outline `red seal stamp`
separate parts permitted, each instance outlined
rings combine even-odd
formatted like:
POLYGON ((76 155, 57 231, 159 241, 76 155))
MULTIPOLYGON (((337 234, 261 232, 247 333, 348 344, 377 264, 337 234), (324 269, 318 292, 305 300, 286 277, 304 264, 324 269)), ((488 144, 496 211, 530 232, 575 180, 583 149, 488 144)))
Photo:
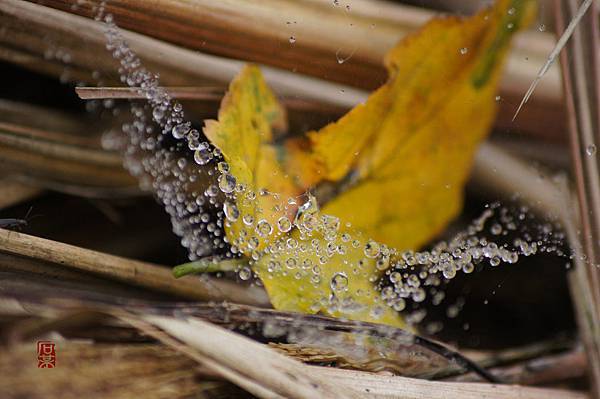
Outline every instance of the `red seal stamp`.
POLYGON ((54 368, 56 365, 56 353, 55 346, 54 342, 50 341, 38 341, 37 344, 38 364, 38 368, 54 368))

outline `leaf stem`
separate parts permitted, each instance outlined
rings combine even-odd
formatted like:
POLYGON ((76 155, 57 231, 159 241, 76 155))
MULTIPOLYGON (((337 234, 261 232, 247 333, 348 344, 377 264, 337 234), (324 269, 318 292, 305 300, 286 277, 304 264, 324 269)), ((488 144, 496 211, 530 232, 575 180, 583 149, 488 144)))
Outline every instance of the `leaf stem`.
POLYGON ((243 259, 221 259, 217 257, 207 257, 196 261, 183 264, 173 267, 173 275, 176 279, 190 274, 205 273, 215 273, 220 272, 235 271, 238 267, 247 263, 247 261, 243 259))

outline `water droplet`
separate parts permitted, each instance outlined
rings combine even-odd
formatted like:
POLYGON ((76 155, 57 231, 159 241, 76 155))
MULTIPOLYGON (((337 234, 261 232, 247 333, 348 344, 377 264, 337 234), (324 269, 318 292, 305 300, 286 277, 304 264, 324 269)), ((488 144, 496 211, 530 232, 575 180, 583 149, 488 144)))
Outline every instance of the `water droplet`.
POLYGON ((222 192, 226 194, 228 194, 234 191, 236 186, 236 180, 232 175, 228 173, 224 173, 219 176, 218 181, 219 187, 222 192))
POLYGON ((240 279, 245 281, 250 279, 252 275, 252 271, 251 270, 248 266, 245 266, 241 268, 238 273, 240 279))
POLYGON ((389 267, 390 261, 390 257, 388 256, 383 256, 378 259, 377 258, 376 267, 379 270, 385 270, 389 267))
POLYGON ((501 96, 499 95, 498 94, 495 98, 495 102, 496 100, 497 102, 501 100, 501 96))
POLYGON ((195 151, 194 156, 194 161, 200 165, 205 165, 209 162, 210 162, 213 157, 213 155, 207 143, 202 143, 199 148, 195 151))
POLYGON ((330 283, 330 287, 333 292, 339 292, 346 291, 348 288, 348 278, 346 274, 341 272, 339 272, 333 275, 330 283))
POLYGON ((448 318, 456 318, 460 312, 461 308, 461 307, 456 305, 452 305, 448 307, 446 311, 446 314, 448 318))
POLYGON ((425 299, 426 295, 426 291, 421 288, 417 288, 412 294, 412 297, 413 301, 417 302, 421 302, 425 299))
POLYGON ((595 155, 597 151, 597 147, 593 144, 591 144, 586 147, 586 151, 587 155, 591 156, 595 155))
POLYGON ((258 238, 253 236, 248 239, 248 243, 247 244, 249 249, 252 250, 253 250, 257 248, 259 244, 259 242, 258 238))
POLYGON ((324 215, 322 216, 321 217, 322 227, 325 235, 330 237, 335 235, 339 229, 340 225, 340 221, 337 217, 329 215, 324 215))
POLYGON ((174 126, 172 129, 172 134, 175 139, 181 139, 190 131, 190 127, 189 123, 185 123, 174 126))
POLYGON ((466 47, 462 47, 464 48, 460 48, 460 50, 459 50, 461 55, 464 55, 468 53, 468 48, 466 47))
POLYGON ((160 123, 164 116, 165 112, 165 108, 161 106, 159 106, 154 108, 152 114, 155 121, 160 123))
POLYGON ((292 227, 292 223, 291 222, 287 217, 284 216, 278 219, 277 225, 279 230, 284 233, 290 231, 292 227))
POLYGON ((349 60, 354 54, 356 50, 356 48, 350 53, 347 55, 346 56, 342 55, 342 49, 340 48, 338 48, 335 54, 338 64, 342 64, 349 60))
POLYGON ((223 161, 218 163, 217 167, 220 173, 228 173, 230 169, 229 166, 230 165, 226 162, 223 161))
POLYGON ((496 223, 491 226, 490 231, 493 235, 497 235, 501 234, 503 230, 501 225, 497 223, 496 223))
POLYGON ((292 269, 296 268, 297 264, 297 262, 295 258, 294 258, 291 257, 286 260, 286 265, 288 269, 292 269))
POLYGON ((392 272, 390 276, 390 281, 395 284, 400 283, 402 280, 402 274, 396 271, 394 272, 392 272))
POLYGON ((188 147, 189 149, 194 151, 202 147, 203 143, 200 142, 200 135, 198 131, 194 129, 193 129, 188 132, 186 139, 187 138, 188 147))
POLYGON ((510 264, 513 264, 518 262, 518 258, 519 258, 518 254, 515 252, 509 252, 505 255, 503 255, 502 259, 506 262, 510 264))
POLYGON ((380 245, 376 242, 372 240, 370 240, 365 244, 364 251, 365 256, 369 258, 376 258, 380 253, 380 245))
POLYGON ((223 209, 225 216, 228 221, 233 222, 237 221, 240 215, 240 213, 235 203, 231 202, 227 200, 227 201, 224 202, 223 209))
POLYGON ((456 270, 455 266, 451 263, 446 263, 442 265, 442 272, 445 278, 447 279, 451 279, 455 277, 456 275, 456 270))
POLYGON ((399 312, 404 310, 406 306, 406 303, 404 299, 400 298, 399 298, 394 302, 393 307, 394 310, 399 312))
POLYGON ((475 268, 473 264, 473 263, 470 263, 470 262, 463 265, 462 269, 465 274, 469 274, 473 272, 475 268))
POLYGON ((272 226, 264 219, 261 219, 257 224, 256 229, 257 235, 258 233, 261 237, 265 237, 271 234, 273 230, 272 226))
POLYGON ((246 194, 246 198, 251 201, 254 201, 256 198, 256 193, 253 191, 247 191, 246 194))
POLYGON ((308 200, 298 208, 294 222, 294 224, 300 228, 303 232, 307 233, 313 231, 317 227, 318 223, 317 213, 319 211, 317 202, 315 197, 308 193, 308 200))

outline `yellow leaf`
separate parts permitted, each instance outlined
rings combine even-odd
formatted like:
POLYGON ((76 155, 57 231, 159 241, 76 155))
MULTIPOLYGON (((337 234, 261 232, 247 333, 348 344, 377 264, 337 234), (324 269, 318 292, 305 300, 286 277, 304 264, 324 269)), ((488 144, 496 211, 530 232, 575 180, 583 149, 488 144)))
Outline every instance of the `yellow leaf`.
POLYGON ((272 209, 282 204, 281 197, 294 196, 302 192, 285 174, 277 160, 277 149, 271 143, 274 137, 274 130, 285 130, 286 124, 285 111, 266 84, 257 66, 246 66, 232 82, 219 110, 218 121, 210 120, 205 121, 204 134, 223 154, 229 169, 219 176, 219 181, 222 191, 229 191, 231 186, 223 190, 223 186, 235 183, 236 188, 231 194, 234 198, 233 202, 226 202, 226 212, 228 207, 233 208, 238 217, 227 217, 226 233, 231 243, 246 255, 264 248, 271 234, 267 234, 267 230, 273 230, 280 216, 272 209))
MULTIPOLYGON (((461 209, 464 184, 468 176, 476 146, 489 131, 496 112, 495 94, 503 60, 511 36, 532 13, 534 2, 525 0, 500 0, 493 8, 466 19, 452 17, 433 20, 418 32, 402 41, 386 55, 385 63, 389 74, 389 81, 369 97, 366 103, 358 106, 339 120, 316 132, 308 132, 314 167, 320 173, 304 179, 314 185, 324 180, 336 182, 352 173, 356 174, 350 182, 344 182, 344 192, 334 198, 323 207, 323 213, 337 216, 368 236, 401 250, 417 248, 436 236, 461 209)), ((295 158, 307 158, 306 154, 296 150, 289 161, 290 165, 298 162, 295 158)))
MULTIPOLYGON (((364 246, 366 241, 360 233, 341 226, 339 218, 319 213, 315 198, 309 195, 309 199, 298 212, 295 228, 286 239, 284 248, 274 248, 255 263, 255 269, 266 287, 272 304, 276 309, 309 313, 320 313, 357 320, 378 322, 405 328, 405 324, 397 311, 380 300, 380 294, 375 288, 375 282, 379 277, 378 273, 389 265, 390 255, 366 257, 364 246)), ((378 252, 386 252, 383 247, 378 252)), ((371 245, 380 246, 372 241, 371 245)))
POLYGON ((389 81, 337 122, 299 138, 288 138, 278 145, 273 142, 273 128, 284 127, 284 112, 264 82, 257 67, 246 67, 232 83, 219 113, 219 122, 208 121, 203 132, 221 150, 230 168, 219 177, 232 175, 240 187, 229 195, 227 204, 235 205, 241 216, 229 218, 225 226, 227 238, 234 248, 247 257, 262 281, 274 306, 279 309, 326 314, 359 320, 380 322, 403 327, 404 323, 397 311, 403 309, 404 301, 399 297, 384 298, 376 287, 377 281, 404 249, 416 249, 438 234, 460 210, 464 186, 476 147, 488 132, 496 112, 495 93, 503 59, 511 36, 532 14, 534 0, 499 0, 493 8, 466 19, 450 17, 433 20, 418 32, 402 41, 387 54, 385 63, 389 73, 389 81), (299 196, 314 186, 319 193, 328 188, 333 193, 321 210, 312 194, 304 195, 298 209, 299 196), (282 219, 288 222, 284 228, 276 228, 282 219))

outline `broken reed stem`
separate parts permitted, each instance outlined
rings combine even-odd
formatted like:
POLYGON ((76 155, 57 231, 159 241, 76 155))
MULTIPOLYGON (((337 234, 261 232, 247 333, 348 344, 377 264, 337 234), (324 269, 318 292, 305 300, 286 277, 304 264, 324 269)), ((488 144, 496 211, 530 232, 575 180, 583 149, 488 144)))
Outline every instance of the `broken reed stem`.
POLYGON ((473 399, 483 397, 533 399, 583 399, 588 397, 583 393, 561 390, 478 383, 454 383, 422 380, 395 376, 383 376, 371 373, 316 366, 308 366, 280 354, 264 345, 219 327, 194 318, 181 319, 159 316, 138 316, 126 314, 115 315, 169 346, 194 359, 210 370, 260 397, 268 398, 284 396, 291 398, 381 398, 400 397, 404 399, 438 399, 452 397, 464 399, 473 399))
POLYGON ((250 304, 260 306, 268 306, 268 300, 264 291, 249 287, 242 287, 234 283, 221 280, 212 279, 207 276, 200 278, 194 277, 175 280, 168 268, 153 264, 119 257, 20 233, 0 228, 0 252, 51 263, 64 267, 92 273, 116 280, 186 298, 198 300, 227 301, 250 304))
MULTIPOLYGON (((162 331, 154 325, 146 320, 136 317, 132 317, 126 314, 118 316, 124 321, 165 345, 176 350, 199 363, 204 368, 214 375, 230 381, 253 395, 260 398, 282 398, 271 387, 263 385, 256 381, 243 370, 240 370, 227 364, 219 357, 213 359, 204 352, 197 350, 186 342, 185 337, 175 335, 174 336, 162 331)), ((283 382, 288 382, 292 389, 296 387, 293 380, 288 380, 283 382)), ((178 329, 177 322, 167 327, 171 328, 178 329)), ((222 344, 216 341, 215 348, 218 348, 222 344)), ((165 317, 160 319, 168 320, 165 317)))
MULTIPOLYGON (((142 99, 146 99, 141 88, 133 87, 76 87, 75 91, 79 98, 86 100, 123 99, 131 100, 142 99)), ((221 87, 201 86, 203 87, 161 87, 168 93, 171 98, 184 100, 220 102, 224 97, 226 90, 225 86, 221 87)), ((349 108, 347 105, 325 104, 315 100, 308 101, 300 99, 295 96, 284 96, 279 99, 288 109, 310 111, 319 113, 336 114, 341 114, 349 108)), ((368 93, 363 93, 364 98, 368 97, 368 93)))
POLYGON ((514 121, 522 108, 528 101, 533 94, 534 90, 553 64, 571 36, 574 30, 594 0, 584 0, 584 1, 570 21, 569 24, 559 39, 549 56, 546 62, 541 68, 536 77, 528 89, 520 103, 512 119, 514 121))
MULTIPOLYGON (((146 99, 141 88, 125 87, 76 87, 75 90, 80 99, 88 100, 101 99, 146 99)), ((175 99, 204 100, 221 100, 225 93, 224 87, 215 87, 205 86, 203 87, 163 87, 170 96, 175 99)))
MULTIPOLYGON (((561 55, 564 89, 566 100, 572 159, 576 178, 582 229, 582 241, 587 261, 579 265, 570 277, 570 284, 580 331, 588 360, 593 397, 600 398, 600 268, 600 173, 600 160, 597 155, 597 149, 600 145, 600 52, 598 18, 598 4, 593 3, 574 31, 573 36, 561 55)), ((579 4, 574 0, 555 1, 557 31, 563 31, 576 14, 579 4)))

